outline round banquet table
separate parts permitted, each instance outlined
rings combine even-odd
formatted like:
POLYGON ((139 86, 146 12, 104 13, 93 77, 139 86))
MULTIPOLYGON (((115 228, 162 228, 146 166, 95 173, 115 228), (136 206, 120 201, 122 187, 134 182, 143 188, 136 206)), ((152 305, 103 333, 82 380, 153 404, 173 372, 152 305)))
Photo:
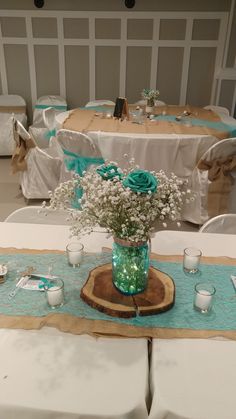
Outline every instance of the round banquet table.
MULTIPOLYGON (((213 339, 153 339, 151 346, 151 360, 149 372, 147 341, 143 339, 96 338, 86 335, 76 335, 61 332, 53 328, 45 327, 39 330, 0 329, 0 366, 2 373, 0 384, 0 417, 4 418, 16 416, 21 419, 82 418, 94 419, 107 417, 121 419, 144 419, 149 417, 153 419, 230 419, 235 418, 234 386, 236 375, 235 341, 217 338, 213 339)), ((228 258, 236 258, 236 235, 196 233, 179 231, 162 231, 155 234, 152 243, 152 251, 162 255, 182 255, 184 247, 193 246, 200 248, 205 256, 224 256, 228 258)), ((7 223, 0 223, 0 248, 32 249, 64 250, 69 238, 69 227, 65 226, 7 223)), ((104 246, 110 247, 113 239, 107 239, 105 234, 101 231, 82 238, 86 251, 97 252, 104 246)))

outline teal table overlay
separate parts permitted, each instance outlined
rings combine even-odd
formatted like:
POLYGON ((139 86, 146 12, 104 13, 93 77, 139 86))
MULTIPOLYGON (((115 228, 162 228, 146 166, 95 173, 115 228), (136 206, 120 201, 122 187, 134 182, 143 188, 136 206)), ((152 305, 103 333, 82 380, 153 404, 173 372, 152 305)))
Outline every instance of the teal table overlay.
POLYGON ((97 105, 97 106, 81 107, 78 109, 85 110, 91 110, 99 112, 109 112, 113 113, 114 107, 115 106, 103 105, 97 105))
POLYGON ((55 109, 58 110, 63 111, 67 111, 67 105, 63 105, 47 104, 36 104, 35 107, 35 109, 46 109, 50 107, 55 109))
POLYGON ((236 274, 236 266, 202 264, 200 274, 193 276, 187 276, 183 271, 181 262, 167 262, 152 260, 151 265, 167 274, 174 280, 176 289, 175 306, 170 310, 161 314, 129 319, 122 319, 109 316, 94 309, 81 300, 80 291, 86 280, 91 269, 100 265, 111 262, 111 253, 105 252, 95 254, 85 255, 81 266, 75 269, 69 266, 65 254, 8 254, 0 255, 0 263, 8 263, 9 271, 6 282, 0 285, 0 314, 11 316, 45 316, 52 312, 62 313, 93 320, 102 320, 141 327, 166 328, 184 328, 196 330, 220 330, 225 331, 236 330, 236 294, 229 275, 236 274), (45 295, 43 291, 37 291, 20 289, 13 298, 9 299, 9 293, 14 289, 19 271, 23 271, 28 266, 33 266, 40 274, 46 274, 52 267, 52 274, 56 275, 64 280, 65 288, 65 305, 53 311, 47 306, 45 295), (193 309, 194 286, 198 282, 208 280, 216 287, 216 294, 212 312, 208 315, 201 314, 193 309))
POLYGON ((210 129, 214 129, 222 132, 227 131, 232 137, 236 136, 236 124, 234 125, 227 124, 221 121, 212 121, 201 119, 196 118, 182 117, 181 120, 177 121, 175 115, 161 115, 163 114, 154 116, 154 119, 159 120, 167 121, 176 123, 177 124, 182 125, 187 123, 191 124, 191 126, 205 127, 210 129))

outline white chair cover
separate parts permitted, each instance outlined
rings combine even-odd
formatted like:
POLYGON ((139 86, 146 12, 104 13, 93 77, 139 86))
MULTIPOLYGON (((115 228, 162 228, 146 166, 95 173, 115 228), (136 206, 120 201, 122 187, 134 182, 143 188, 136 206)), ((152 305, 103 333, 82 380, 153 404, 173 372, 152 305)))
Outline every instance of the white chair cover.
POLYGON ((236 214, 221 214, 221 215, 214 217, 210 219, 205 223, 203 225, 199 230, 200 233, 207 233, 228 234, 236 234, 236 214))
POLYGON ((33 114, 33 124, 29 128, 29 132, 32 137, 35 141, 38 147, 42 148, 46 148, 49 146, 49 142, 50 138, 56 132, 52 132, 56 128, 56 124, 52 123, 52 111, 50 119, 45 112, 47 108, 54 108, 54 120, 58 114, 67 111, 67 104, 65 99, 60 96, 42 96, 37 100, 33 114), (48 123, 54 127, 50 132, 48 125, 48 123))
POLYGON ((229 110, 227 108, 219 106, 213 105, 208 105, 204 107, 204 109, 211 110, 217 113, 218 114, 222 114, 228 116, 229 116, 229 110))
POLYGON ((9 215, 5 220, 5 222, 18 223, 27 223, 40 224, 63 225, 67 225, 71 224, 71 220, 68 219, 68 212, 62 209, 54 210, 46 208, 42 208, 41 206, 28 206, 16 210, 9 215))
POLYGON ((58 151, 56 147, 54 147, 54 143, 50 143, 48 148, 43 150, 36 146, 32 140, 29 134, 21 124, 17 120, 14 128, 16 131, 15 140, 16 138, 16 150, 19 146, 18 140, 20 135, 21 148, 20 153, 16 153, 16 158, 15 167, 13 167, 14 172, 21 170, 20 171, 20 183, 23 195, 27 199, 46 199, 50 197, 48 191, 53 191, 58 186, 60 179, 61 169, 63 162, 62 158, 58 155, 58 151), (27 141, 32 142, 31 148, 27 146, 27 141), (21 158, 17 161, 18 154, 21 158))
POLYGON ((56 132, 56 113, 57 115, 55 108, 51 107, 47 107, 49 108, 43 109, 43 121, 45 126, 49 131, 50 137, 53 136, 55 136, 56 132))
POLYGON ((27 169, 21 173, 20 182, 23 195, 27 199, 49 199, 49 191, 54 191, 57 186, 59 185, 61 172, 62 162, 61 158, 56 154, 55 156, 55 151, 52 146, 42 150, 38 146, 29 151, 26 157, 27 169))
POLYGON ((106 105, 114 105, 116 104, 112 101, 108 100, 103 99, 105 100, 96 100, 88 102, 85 106, 85 107, 89 107, 106 105))
POLYGON ((0 155, 4 156, 5 155, 12 155, 15 146, 13 136, 13 131, 12 126, 13 118, 17 118, 26 128, 27 122, 26 107, 26 103, 24 99, 20 96, 16 95, 0 95, 0 128, 1 126, 0 135, 0 155))
POLYGON ((60 144, 61 148, 83 156, 97 157, 101 157, 101 153, 98 147, 94 143, 92 139, 87 135, 83 133, 69 130, 65 129, 60 129, 57 133, 56 137, 59 144, 60 144))
MULTIPOLYGON (((191 179, 189 179, 189 188, 195 195, 194 201, 186 205, 183 212, 183 220, 189 221, 200 225, 204 224, 209 218, 208 209, 208 191, 210 182, 208 179, 208 171, 198 169, 199 161, 193 172, 191 179)), ((205 154, 201 157, 200 161, 205 161, 210 162, 219 159, 225 159, 232 156, 236 156, 236 138, 228 138, 230 139, 221 140, 209 148, 205 154)), ((236 181, 234 181, 229 198, 229 213, 236 213, 236 181)), ((236 172, 231 172, 231 175, 235 180, 236 176, 236 172)))

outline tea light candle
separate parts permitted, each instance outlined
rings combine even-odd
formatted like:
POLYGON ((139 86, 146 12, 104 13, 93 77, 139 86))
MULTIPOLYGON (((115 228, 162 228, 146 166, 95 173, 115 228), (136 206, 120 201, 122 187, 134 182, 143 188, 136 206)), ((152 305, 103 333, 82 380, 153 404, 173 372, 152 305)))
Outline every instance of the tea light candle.
POLYGON ((207 310, 209 307, 211 303, 212 297, 209 291, 205 290, 199 290, 196 296, 195 302, 195 306, 202 310, 207 310))
POLYGON ((199 259, 198 261, 198 256, 193 256, 185 255, 184 263, 184 267, 187 269, 191 270, 193 269, 197 269, 198 267, 199 259))
POLYGON ((186 273, 187 272, 193 274, 197 272, 198 272, 199 262, 200 264, 200 259, 202 254, 201 250, 191 247, 184 249, 183 267, 186 273))
POLYGON ((205 283, 204 282, 196 284, 195 289, 195 297, 194 306, 197 310, 202 312, 203 313, 207 313, 211 310, 212 302, 213 297, 216 291, 215 287, 211 284, 207 282, 205 283))
POLYGON ((77 265, 81 263, 82 257, 81 251, 71 251, 73 252, 69 252, 68 256, 69 262, 73 265, 77 265))
POLYGON ((81 263, 83 255, 83 251, 84 247, 80 242, 70 242, 66 247, 68 262, 68 263, 74 267, 77 266, 81 263))
POLYGON ((64 281, 59 278, 55 278, 49 280, 45 282, 44 286, 44 290, 46 295, 48 305, 52 308, 56 308, 61 306, 64 302, 64 281))
POLYGON ((47 293, 47 298, 48 304, 52 307, 61 306, 64 301, 64 297, 63 288, 62 288, 58 286, 53 286, 46 291, 47 293))

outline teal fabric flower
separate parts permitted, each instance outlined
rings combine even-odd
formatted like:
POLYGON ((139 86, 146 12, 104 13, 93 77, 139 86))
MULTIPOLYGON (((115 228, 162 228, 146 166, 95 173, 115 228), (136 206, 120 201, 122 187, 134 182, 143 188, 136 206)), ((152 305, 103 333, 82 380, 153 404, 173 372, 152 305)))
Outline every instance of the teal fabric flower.
POLYGON ((142 170, 136 170, 132 172, 124 179, 123 184, 123 186, 126 187, 130 188, 133 192, 138 192, 147 194, 149 191, 152 193, 156 192, 158 184, 157 180, 150 172, 142 170))
POLYGON ((103 165, 97 169, 97 173, 105 180, 110 180, 116 177, 118 177, 120 180, 123 176, 120 169, 116 165, 110 164, 108 165, 103 165))

